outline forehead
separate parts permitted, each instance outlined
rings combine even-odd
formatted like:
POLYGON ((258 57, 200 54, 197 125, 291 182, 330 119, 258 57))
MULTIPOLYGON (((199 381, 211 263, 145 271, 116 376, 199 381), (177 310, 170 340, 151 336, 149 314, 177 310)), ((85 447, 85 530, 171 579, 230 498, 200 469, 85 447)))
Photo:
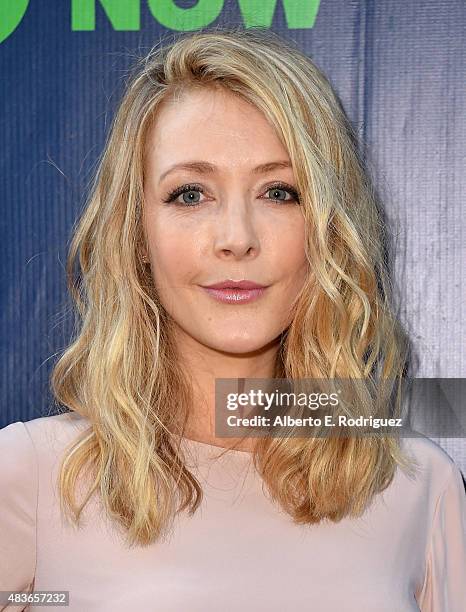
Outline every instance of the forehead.
POLYGON ((205 158, 209 156, 214 164, 226 164, 230 165, 241 162, 261 163, 277 157, 284 159, 288 158, 287 152, 276 132, 263 113, 253 105, 239 96, 223 88, 207 88, 188 90, 181 95, 163 102, 147 135, 146 148, 147 163, 158 166, 167 165, 191 157, 205 158))

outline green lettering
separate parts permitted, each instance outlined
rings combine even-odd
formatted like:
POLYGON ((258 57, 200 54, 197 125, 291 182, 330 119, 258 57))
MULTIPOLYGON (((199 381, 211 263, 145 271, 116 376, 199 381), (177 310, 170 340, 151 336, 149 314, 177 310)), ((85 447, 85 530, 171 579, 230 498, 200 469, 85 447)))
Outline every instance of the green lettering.
MULTIPOLYGON (((114 29, 118 31, 138 31, 140 28, 140 0, 99 0, 99 1, 114 29)), ((71 21, 71 29, 74 31, 91 31, 95 30, 95 20, 96 0, 72 0, 71 21)))
MULTIPOLYGON (((313 28, 320 4, 320 0, 282 0, 285 17, 288 29, 308 29, 313 28)), ((277 0, 238 0, 240 11, 246 28, 259 27, 270 28, 276 8, 277 0)))
POLYGON ((188 31, 197 30, 205 27, 212 23, 220 14, 223 8, 223 0, 198 0, 197 4, 190 8, 181 8, 175 5, 173 0, 148 0, 148 4, 153 17, 162 25, 172 30, 179 31, 188 31))
POLYGON ((29 0, 0 0, 0 43, 4 41, 14 31, 21 21, 25 13, 29 3, 29 0))

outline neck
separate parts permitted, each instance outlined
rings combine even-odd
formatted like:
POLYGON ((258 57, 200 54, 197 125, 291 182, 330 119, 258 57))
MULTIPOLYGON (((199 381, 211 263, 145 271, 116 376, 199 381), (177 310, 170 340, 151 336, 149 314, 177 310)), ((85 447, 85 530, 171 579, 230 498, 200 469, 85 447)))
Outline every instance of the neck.
MULTIPOLYGON (((188 416, 184 436, 190 439, 222 447, 234 447, 243 450, 252 450, 255 438, 216 437, 215 432, 215 380, 219 378, 273 378, 279 343, 279 338, 259 350, 250 353, 236 354, 218 351, 202 344, 180 330, 177 334, 176 343, 181 367, 189 376, 193 384, 193 403, 188 416)), ((242 393, 241 382, 236 390, 242 393)))

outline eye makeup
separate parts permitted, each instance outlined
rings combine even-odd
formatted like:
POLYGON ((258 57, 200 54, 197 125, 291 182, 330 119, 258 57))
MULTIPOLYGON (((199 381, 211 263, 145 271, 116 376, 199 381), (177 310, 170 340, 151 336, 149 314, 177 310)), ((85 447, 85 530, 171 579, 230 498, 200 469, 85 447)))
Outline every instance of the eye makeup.
MULTIPOLYGON (((174 203, 181 206, 190 207, 199 206, 202 202, 195 201, 191 203, 187 202, 176 202, 176 199, 181 195, 185 193, 194 192, 203 193, 204 191, 203 187, 198 184, 184 184, 167 193, 162 201, 167 204, 174 203)), ((278 198, 264 198, 275 202, 292 203, 299 203, 299 194, 293 187, 284 182, 278 181, 266 187, 265 192, 266 193, 273 190, 284 191, 289 194, 292 198, 282 200, 278 198)))

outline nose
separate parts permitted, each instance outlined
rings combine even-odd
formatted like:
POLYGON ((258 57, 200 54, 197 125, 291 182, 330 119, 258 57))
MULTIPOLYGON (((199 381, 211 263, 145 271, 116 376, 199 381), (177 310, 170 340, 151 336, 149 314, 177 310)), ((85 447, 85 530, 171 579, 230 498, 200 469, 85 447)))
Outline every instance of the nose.
POLYGON ((260 250, 260 244, 252 213, 245 201, 241 202, 238 198, 222 205, 218 218, 218 222, 215 229, 215 252, 217 256, 226 259, 238 260, 245 257, 249 258, 253 258, 257 256, 260 250))

